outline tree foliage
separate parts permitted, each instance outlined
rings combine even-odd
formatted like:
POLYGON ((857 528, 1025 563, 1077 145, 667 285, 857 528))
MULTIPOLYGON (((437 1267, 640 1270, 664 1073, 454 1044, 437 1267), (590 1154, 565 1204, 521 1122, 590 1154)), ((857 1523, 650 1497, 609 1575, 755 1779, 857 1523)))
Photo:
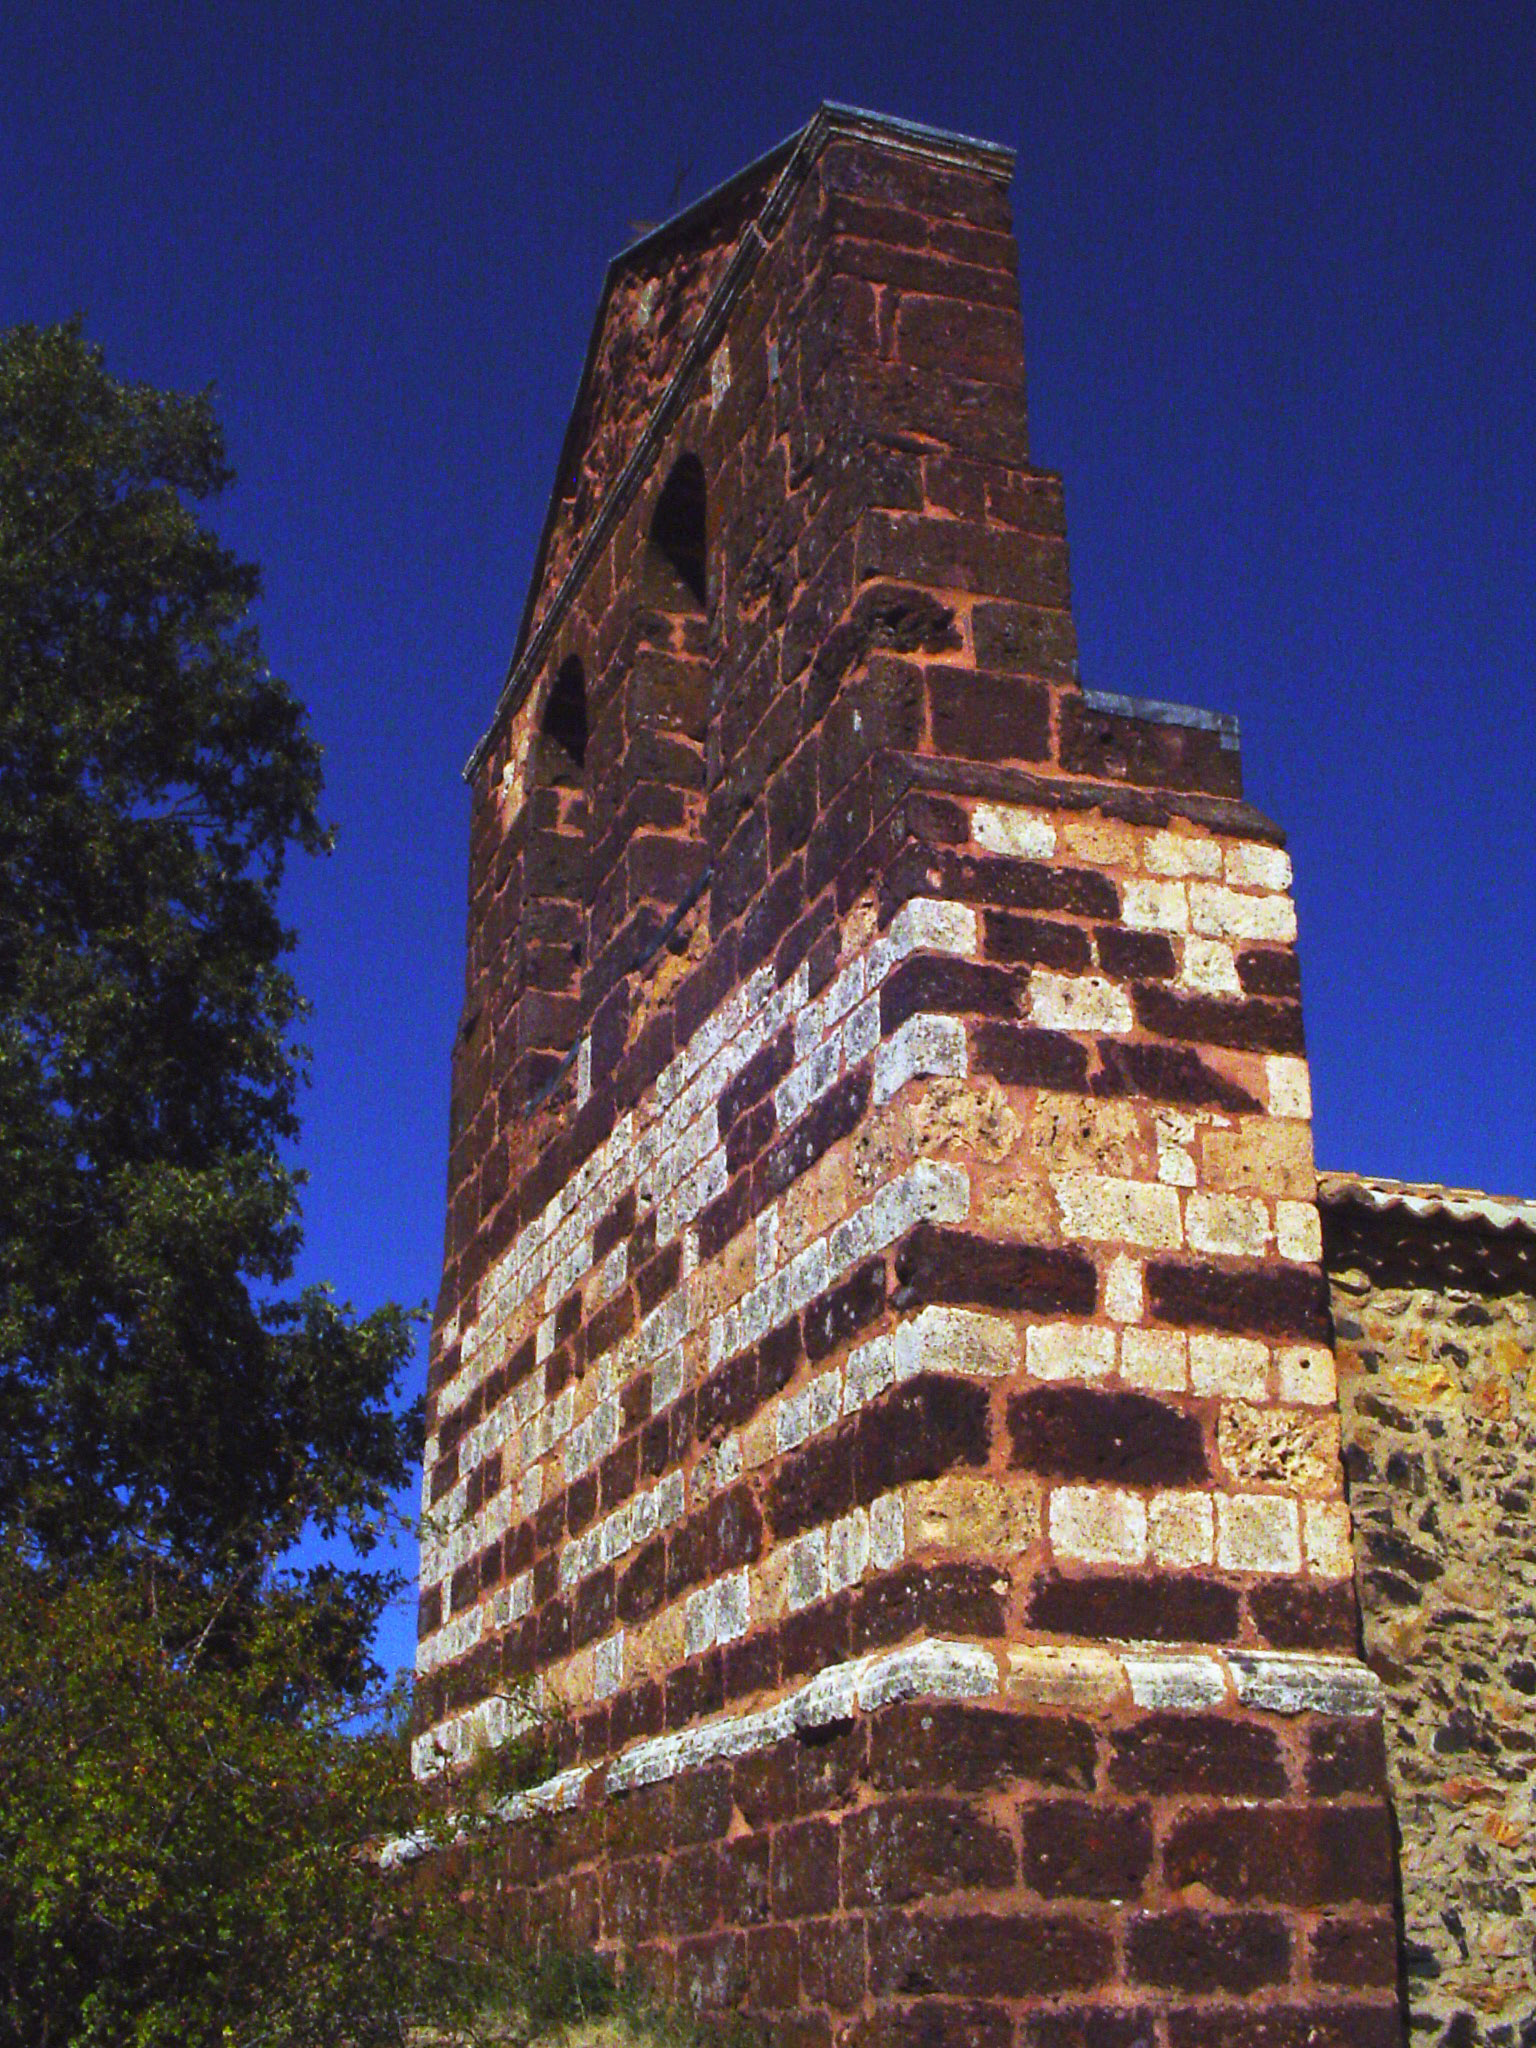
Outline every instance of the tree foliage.
POLYGON ((399 2044, 422 2014, 473 2026, 482 1972, 447 1923, 448 1899, 383 1877, 361 1845, 422 1820, 403 1760, 404 1733, 386 1723, 361 1734, 346 1724, 356 1699, 306 1686, 303 1711, 294 1711, 295 1676, 313 1667, 313 1605, 272 1586, 258 1603, 243 1602, 240 1657, 229 1657, 220 1593, 164 1577, 151 1562, 122 1555, 92 1571, 43 1569, 9 1545, 0 1555, 0 2041, 7 2048, 215 2048, 318 2048, 318 2043, 399 2044))
POLYGON ((183 1559, 225 1564, 315 1521, 325 1528, 378 1510, 410 1469, 416 1422, 391 1410, 389 1392, 409 1347, 408 1318, 391 1306, 357 1322, 320 1289, 285 1298, 300 1241, 297 1174, 284 1160, 304 1065, 292 1034, 302 1014, 277 899, 288 852, 324 850, 319 752, 295 695, 268 671, 251 615, 260 580, 198 516, 231 476, 211 402, 115 381, 76 324, 0 334, 0 1520, 25 1510, 33 1537, 54 1556, 97 1552, 123 1530, 164 1544, 183 1559))
MULTIPOLYGON (((364 1563, 416 1454, 420 1417, 393 1404, 412 1319, 393 1305, 358 1320, 322 1289, 288 1293, 301 1240, 300 1176, 286 1160, 305 1063, 278 895, 288 854, 324 851, 319 754, 298 701, 268 670, 251 616, 259 581, 199 516, 230 477, 211 403, 115 381, 77 325, 0 332, 0 2048, 327 2048, 507 2037, 603 2012, 624 2021, 626 2040, 685 2041, 595 1959, 492 1954, 476 1945, 456 1886, 382 1871, 380 1841, 425 1830, 469 1890, 491 1897, 490 1836, 458 1825, 410 1780, 401 1717, 379 1713, 369 1644, 391 1578, 364 1563), (351 1539, 353 1560, 296 1571, 281 1561, 306 1528, 351 1539)), ((500 1752, 453 1788, 460 1809, 490 1806, 532 1760, 527 1746, 500 1752)))

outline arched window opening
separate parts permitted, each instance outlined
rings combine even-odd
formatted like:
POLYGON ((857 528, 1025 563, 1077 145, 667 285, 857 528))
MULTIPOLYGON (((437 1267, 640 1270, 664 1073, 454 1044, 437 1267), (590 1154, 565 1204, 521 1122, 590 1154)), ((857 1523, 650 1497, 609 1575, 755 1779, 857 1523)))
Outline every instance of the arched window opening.
POLYGON ((588 733, 586 687, 581 659, 572 655, 560 668, 550 691, 541 722, 541 764, 544 781, 569 782, 579 781, 584 767, 588 733))
POLYGON ((643 583, 646 602, 663 613, 704 612, 707 603, 706 484, 701 463, 695 455, 685 453, 674 466, 659 497, 652 520, 645 560, 643 583))

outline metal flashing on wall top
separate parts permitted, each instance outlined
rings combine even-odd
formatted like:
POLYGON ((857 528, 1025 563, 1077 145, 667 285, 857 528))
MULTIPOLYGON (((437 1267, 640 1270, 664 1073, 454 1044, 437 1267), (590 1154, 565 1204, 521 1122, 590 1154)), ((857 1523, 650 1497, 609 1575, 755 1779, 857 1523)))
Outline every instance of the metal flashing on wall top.
POLYGON ((1086 708, 1107 714, 1165 726, 1177 726, 1215 732, 1222 750, 1237 752, 1240 748, 1240 726, 1236 716, 1163 700, 1140 698, 1084 687, 1083 698, 1086 708))

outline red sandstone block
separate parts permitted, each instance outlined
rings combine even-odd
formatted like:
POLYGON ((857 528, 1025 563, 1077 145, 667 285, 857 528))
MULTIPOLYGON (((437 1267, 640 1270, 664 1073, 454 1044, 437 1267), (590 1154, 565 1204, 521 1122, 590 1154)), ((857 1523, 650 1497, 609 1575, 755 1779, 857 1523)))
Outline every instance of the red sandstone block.
POLYGON ((1134 1002, 1137 1019, 1149 1030, 1165 1037, 1258 1052, 1302 1054, 1305 1050, 1300 1004, 1249 998, 1190 995, 1152 984, 1135 987, 1134 1002))
POLYGON ((856 1498, 864 1503, 899 1485, 915 1480, 935 1478, 957 1467, 977 1467, 987 1464, 991 1445, 990 1398, 986 1386, 944 1374, 925 1372, 890 1391, 858 1416, 853 1427, 856 1463, 856 1498))
POLYGON ((797 1811, 796 1743, 791 1739, 779 1743, 767 1750, 740 1759, 735 1765, 733 1778, 735 1802, 749 1828, 759 1828, 794 1816, 797 1811))
POLYGON ((856 1654, 888 1646, 920 1632, 997 1636, 1003 1634, 1009 1578, 1001 1568, 992 1565, 954 1564, 929 1567, 915 1566, 866 1582, 854 1601, 851 1618, 851 1650, 856 1654))
POLYGON ((1109 1096, 1142 1096, 1183 1106, 1210 1107, 1237 1113, 1257 1113, 1263 1107, 1249 1091, 1212 1069, 1193 1049, 1107 1038, 1098 1040, 1099 1070, 1092 1079, 1092 1093, 1109 1096))
POLYGON ((781 1681, 780 1647, 776 1631, 761 1630, 742 1641, 726 1646, 723 1652, 723 1679, 727 1701, 735 1701, 759 1692, 774 1689, 781 1681))
POLYGON ((883 2003, 873 2012, 860 2017, 846 2037, 850 2048, 1011 2048, 1013 2037, 1009 2015, 996 2005, 956 2000, 927 1999, 908 2003, 883 2003))
POLYGON ((803 863, 798 853, 775 875, 748 911, 741 925, 738 959, 741 973, 747 975, 772 956, 786 934, 794 925, 805 908, 806 890, 803 863))
POLYGON ((1351 1792, 1383 1794, 1387 1786, 1383 1726, 1379 1718, 1321 1717, 1308 1728, 1306 1778, 1308 1790, 1317 1796, 1330 1798, 1351 1792))
POLYGON ((972 614, 974 650, 977 667, 1042 676, 1057 682, 1071 683, 1077 675, 1077 642, 1071 614, 1067 609, 1005 602, 976 604, 972 614))
POLYGON ((1072 773, 1149 786, 1239 797, 1242 793, 1240 757, 1236 750, 1222 747, 1217 732, 1200 728, 1164 724, 1092 710, 1081 697, 1065 696, 1061 706, 1060 758, 1063 768, 1072 773))
POLYGON ((1113 1942, 1107 1929, 1089 1920, 1065 1915, 990 1913, 914 1913, 883 1914, 869 1921, 870 1990, 873 1995, 945 1995, 988 1998, 1021 1998, 1084 1990, 1107 1980, 1113 1966, 1113 1942))
POLYGON ((726 1932, 680 1942, 676 1951, 674 1996, 699 2011, 725 2011, 741 2002, 747 1985, 745 1937, 740 1933, 726 1932))
POLYGON ((846 1807, 856 1802, 866 1770, 867 1724, 858 1718, 799 1731, 790 1748, 795 1785, 795 1809, 801 1816, 846 1807))
POLYGON ((1048 1898, 1133 1899, 1141 1895, 1152 1862, 1153 1836, 1150 1809, 1145 1804, 1109 1806, 1079 1799, 1059 1799, 1027 1803, 1021 1809, 1023 1844, 1021 1865, 1024 1881, 1048 1898))
POLYGON ((724 1705, 723 1667, 719 1651, 713 1651, 667 1675, 665 1682, 665 1717, 668 1730, 682 1728, 697 1720, 720 1711, 724 1705))
POLYGON ((923 673, 917 666, 887 653, 869 651, 865 675, 845 683, 825 717, 821 732, 818 786, 823 807, 838 795, 875 753, 884 748, 910 752, 921 746, 925 723, 923 673))
MULTIPOLYGON (((1064 542, 1011 529, 950 519, 943 520, 870 511, 860 520, 856 537, 860 581, 883 577, 912 582, 934 590, 964 590, 984 597, 1007 598, 1047 607, 1065 607, 1071 602, 1064 542)), ((940 379, 928 378, 931 396, 939 396, 940 379)), ((967 372, 962 366, 957 381, 967 381, 967 372)))
POLYGON ((722 1137, 745 1110, 768 1095, 794 1064, 794 1032, 792 1024, 786 1024, 774 1039, 760 1049, 721 1094, 719 1104, 718 1127, 722 1137))
POLYGON ((732 1125, 726 1139, 726 1171, 735 1178, 732 1186, 709 1212, 711 1240, 719 1249, 747 1219, 751 1206, 751 1178, 747 1172, 771 1144, 778 1131, 776 1105, 770 1096, 756 1104, 732 1125))
POLYGON ((857 1128, 868 1104, 871 1082, 868 1066, 851 1073, 819 1097, 772 1150, 755 1166, 752 1177, 753 1205, 759 1208, 777 1197, 812 1166, 834 1144, 857 1128))
POLYGON ((620 1750, 636 1738, 660 1734, 664 1727, 664 1695, 659 1681, 647 1680, 616 1695, 611 1705, 610 1720, 610 1739, 615 1750, 620 1750))
POLYGON ((708 1932, 719 1916, 719 1864, 716 1850, 709 1845, 680 1853, 668 1859, 661 1877, 659 1893, 659 1925, 670 1935, 690 1935, 708 1932))
POLYGON ((881 1034, 888 1036, 915 1014, 925 1011, 1009 1018, 1016 1016, 1026 979, 1003 965, 922 954, 904 960, 888 975, 879 992, 881 1034))
POLYGON ((978 1026, 972 1033, 974 1063, 977 1069, 1011 1086, 1042 1087, 1068 1092, 1087 1092, 1089 1057, 1087 1049, 1067 1034, 1031 1027, 989 1022, 978 1026))
POLYGON ((1257 1913, 1206 1913, 1191 1909, 1134 1917, 1127 1935, 1127 1963, 1131 1981, 1187 1993, 1208 1992, 1248 1993, 1287 1981, 1290 1964, 1290 1939, 1284 1922, 1278 1915, 1257 1913))
POLYGON ((968 853, 952 847, 926 847, 913 844, 894 862, 881 884, 881 917, 884 922, 911 896, 933 896, 1015 910, 1049 912, 1105 920, 1119 920, 1120 900, 1114 883, 1096 871, 1048 865, 1010 857, 968 853))
POLYGON ((843 1898, 849 1906, 886 1906, 953 1891, 998 1890, 1016 1882, 1016 1861, 1011 1838, 966 1803, 952 1798, 928 1797, 884 1802, 846 1816, 841 1825, 843 1898))
POLYGON ((1390 2004, 1342 2004, 1331 2001, 1262 2008, 1208 2006, 1198 2010, 1175 2010, 1167 2018, 1169 2048, 1402 2048, 1403 2025, 1395 2000, 1390 2004))
POLYGON ((1300 967, 1295 951, 1287 947, 1254 947, 1241 950, 1236 957, 1236 971, 1244 991, 1251 995, 1300 998, 1300 967))
POLYGON ((1110 1782, 1119 1790, 1130 1792, 1212 1795, 1240 1798, 1273 1797, 1286 1791, 1286 1778, 1277 1736, 1270 1727, 1223 1714, 1151 1714, 1111 1734, 1110 1782))
POLYGON ((1321 1983, 1351 1988, 1389 1987, 1396 1984, 1398 1959, 1396 1923, 1389 1911, 1369 1918, 1327 1919, 1313 1929, 1310 1942, 1313 1979, 1321 1983))
POLYGON ((817 1362, 845 1344, 883 1312, 886 1296, 886 1268, 884 1258, 873 1258, 857 1268, 849 1279, 808 1305, 804 1318, 804 1347, 807 1358, 817 1362))
POLYGON ((1208 1469, 1200 1418, 1151 1397, 1132 1393, 1103 1393, 1077 1385, 1039 1387, 1009 1399, 1007 1410, 1012 1465, 1053 1478, 1132 1486, 1179 1486, 1206 1480, 1208 1469))
POLYGON ((891 1709, 875 1717, 870 1727, 870 1778, 876 1788, 900 1790, 947 1787, 973 1792, 1013 1788, 1017 1783, 1090 1790, 1095 1782, 1095 1748, 1092 1730, 1083 1720, 965 1705, 925 1703, 891 1709))
POLYGON ((826 195, 922 214, 984 230, 1011 243, 1007 197, 1000 187, 977 173, 931 165, 914 166, 884 152, 868 151, 852 141, 829 146, 819 162, 820 183, 826 195))
POLYGON ((786 1823, 773 1832, 770 1868, 770 1891, 775 1919, 797 1919, 835 1911, 838 1905, 838 1835, 833 1822, 814 1818, 786 1823))
POLYGON ((796 1929, 783 1926, 754 1928, 747 1936, 747 2002, 754 2009, 781 2009, 794 2006, 799 1998, 799 1947, 796 1929))
POLYGON ((970 837, 970 816, 963 806, 947 797, 917 792, 908 795, 904 809, 904 818, 908 830, 915 839, 934 845, 963 845, 970 837))
POLYGON ((779 1635, 781 1678, 785 1682, 819 1672, 831 1664, 842 1662, 851 1654, 853 1594, 846 1591, 828 1600, 819 1602, 790 1617, 782 1624, 779 1635))
POLYGON ((1084 972, 1092 965, 1092 953, 1087 933, 1078 927, 1007 912, 987 910, 983 914, 983 950, 990 960, 1042 965, 1068 972, 1084 972))
POLYGON ((833 1432, 786 1456, 771 1476, 765 1500, 776 1540, 782 1540, 823 1524, 846 1512, 855 1503, 857 1478, 855 1455, 857 1421, 846 1422, 833 1432))
POLYGON ((943 1226, 920 1224, 898 1247, 895 1263, 898 1287, 893 1300, 901 1307, 930 1302, 1083 1315, 1093 1314, 1097 1297, 1097 1271, 1091 1259, 1076 1249, 1039 1247, 998 1240, 943 1226))
POLYGON ((1377 1803, 1368 1807, 1260 1807, 1185 1815, 1175 1822, 1164 1847, 1164 1875, 1170 1886, 1180 1888, 1200 1884, 1217 1897, 1242 1903, 1260 1901, 1311 1907, 1354 1901, 1390 1904, 1392 1883, 1391 1846, 1385 1807, 1377 1803))
POLYGON ((1117 926, 1102 926, 1095 935, 1100 965, 1106 973, 1120 979, 1154 979, 1171 977, 1176 971, 1176 961, 1172 941, 1164 933, 1139 931, 1117 926))
POLYGON ((653 1855, 605 1865, 602 1875, 602 1931, 605 1939, 630 1950, 655 1933, 658 1923, 662 1859, 653 1855))
MULTIPOLYGON (((1017 278, 1001 267, 965 263, 930 250, 920 250, 879 239, 862 239, 840 236, 831 243, 830 260, 839 270, 875 283, 895 285, 904 293, 922 293, 986 306, 1017 309, 1018 302, 1017 278)), ((1015 343, 1022 357, 1022 333, 1015 343)))
POLYGON ((769 1871, 770 1839, 766 1831, 729 1838, 718 1845, 718 1893, 723 1924, 735 1927, 753 1927, 765 1924, 770 1917, 769 1871))
POLYGON ((798 1929, 802 1994, 808 2003, 823 2005, 841 2013, 857 2007, 864 1997, 866 1974, 864 1922, 847 1916, 804 1921, 798 1929))
POLYGON ((1052 1571, 1038 1576, 1029 1593, 1028 1614, 1033 1627, 1082 1638, 1214 1643, 1234 1640, 1241 1610, 1236 1590, 1224 1583, 1152 1572, 1123 1577, 1090 1573, 1069 1577, 1052 1571))
POLYGON ((935 750, 948 757, 989 762, 1044 762, 1050 755, 1050 692, 1043 683, 1017 675, 999 675, 934 667, 925 672, 929 725, 935 750))
POLYGON ((805 884, 807 900, 815 899, 834 880, 867 842, 873 823, 871 780, 865 770, 824 808, 806 849, 805 884))
POLYGON ((732 1772, 728 1765, 717 1765, 688 1772, 677 1780, 672 1813, 672 1841, 678 1847, 723 1839, 729 1829, 733 1802, 732 1772))
POLYGON ((705 1513, 710 1572, 718 1576, 756 1560, 762 1552, 762 1517, 750 1483, 741 1482, 715 1497, 705 1513))
MULTIPOLYGON (((573 1535, 578 1535, 590 1524, 598 1509, 598 1481, 595 1473, 587 1473, 571 1483, 564 1493, 564 1527, 573 1535)), ((561 1496, 556 1496, 540 1510, 539 1540, 541 1548, 547 1547, 544 1538, 544 1530, 551 1530, 550 1542, 557 1542, 560 1525, 557 1516, 561 1496), (545 1508, 550 1512, 550 1522, 543 1523, 545 1508)))
POLYGON ((1156 2039, 1156 2018, 1147 2007, 1122 2008, 1096 2004, 1090 2008, 1082 2007, 1020 2017, 1017 2048, 1150 2048, 1156 2039))
POLYGON ((696 1391, 695 1426, 702 1441, 710 1441, 747 1421, 758 1406, 759 1352, 754 1347, 735 1356, 702 1381, 696 1391))
POLYGON ((1358 1649, 1359 1628, 1353 1581, 1345 1580, 1315 1583, 1276 1580, 1251 1586, 1245 1598, 1257 1637, 1265 1643, 1279 1649, 1335 1651, 1348 1654, 1358 1649))
POLYGON ((1147 1267, 1148 1300, 1157 1318, 1179 1326, 1328 1342, 1330 1330, 1327 1288, 1320 1271, 1299 1268, 1235 1271, 1209 1264, 1154 1260, 1147 1267))

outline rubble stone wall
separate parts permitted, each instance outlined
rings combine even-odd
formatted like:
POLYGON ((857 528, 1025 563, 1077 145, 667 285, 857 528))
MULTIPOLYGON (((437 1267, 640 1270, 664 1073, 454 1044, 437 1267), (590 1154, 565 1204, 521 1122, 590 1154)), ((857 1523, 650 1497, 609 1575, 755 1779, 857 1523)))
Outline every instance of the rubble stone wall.
POLYGON ((1400 1836, 1405 1963, 1413 2039, 1452 2048, 1529 2048, 1536 2035, 1536 1518, 1536 1229, 1459 1223, 1434 1204, 1423 1218, 1400 1206, 1372 1212, 1344 1175, 1326 1206, 1343 1423, 1366 1654, 1385 1687, 1390 1781, 1400 1836))

